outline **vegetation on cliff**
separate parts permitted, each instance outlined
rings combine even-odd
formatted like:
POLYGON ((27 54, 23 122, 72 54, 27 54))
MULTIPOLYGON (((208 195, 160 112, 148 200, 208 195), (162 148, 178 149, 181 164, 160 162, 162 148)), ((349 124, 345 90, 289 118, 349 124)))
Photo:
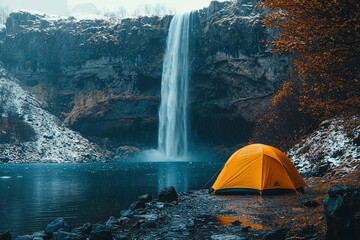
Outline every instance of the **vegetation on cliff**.
POLYGON ((265 0, 260 3, 260 7, 266 9, 266 14, 262 21, 264 25, 270 28, 272 32, 269 37, 268 46, 271 46, 273 51, 280 54, 291 53, 292 68, 288 78, 284 83, 273 99, 271 107, 267 113, 258 122, 258 130, 254 134, 254 140, 264 138, 272 144, 282 145, 285 149, 295 142, 299 135, 308 132, 317 126, 319 122, 336 114, 345 113, 352 115, 359 111, 360 97, 359 93, 360 85, 360 58, 359 54, 360 50, 360 26, 359 22, 360 16, 360 2, 353 0, 343 0, 325 1, 321 0, 301 1, 273 0, 265 0), (262 133, 266 129, 270 130, 270 134, 277 136, 272 139, 262 133))

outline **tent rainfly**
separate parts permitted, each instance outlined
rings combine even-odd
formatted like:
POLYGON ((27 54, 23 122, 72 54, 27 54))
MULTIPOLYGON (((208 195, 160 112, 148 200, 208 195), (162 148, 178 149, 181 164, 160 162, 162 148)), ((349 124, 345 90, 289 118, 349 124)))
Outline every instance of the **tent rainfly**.
POLYGON ((307 186, 305 182, 290 159, 282 152, 278 149, 274 147, 262 144, 253 144, 244 147, 235 152, 227 161, 209 192, 217 194, 258 194, 262 195, 269 194, 275 194, 294 191, 301 191, 307 186))

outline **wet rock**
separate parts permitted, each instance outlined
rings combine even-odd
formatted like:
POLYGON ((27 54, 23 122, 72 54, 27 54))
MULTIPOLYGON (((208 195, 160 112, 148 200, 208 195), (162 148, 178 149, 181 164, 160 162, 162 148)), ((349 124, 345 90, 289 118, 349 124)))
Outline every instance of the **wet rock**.
POLYGON ((135 211, 133 210, 140 209, 144 209, 146 206, 144 202, 140 201, 135 201, 137 202, 132 203, 129 208, 129 209, 135 211))
POLYGON ((165 202, 163 206, 166 207, 173 207, 176 205, 172 203, 165 202))
POLYGON ((56 240, 86 240, 86 237, 81 235, 81 234, 74 233, 62 231, 60 231, 57 233, 56 240))
POLYGON ((90 240, 112 240, 112 236, 111 232, 105 225, 99 224, 94 224, 92 228, 90 240))
POLYGON ((17 238, 14 240, 33 240, 33 237, 29 235, 24 235, 22 236, 15 237, 17 238))
POLYGON ((214 240, 244 240, 247 238, 243 237, 242 237, 235 235, 219 234, 220 235, 215 235, 211 236, 211 238, 209 239, 214 240))
POLYGON ((176 201, 178 200, 178 196, 176 191, 174 187, 173 186, 169 186, 160 191, 159 195, 158 196, 158 201, 163 202, 169 202, 176 201))
POLYGON ((120 234, 122 235, 117 235, 115 236, 115 240, 127 240, 130 238, 126 235, 120 234))
MULTIPOLYGON (((217 217, 212 215, 204 214, 205 215, 200 215, 196 216, 195 220, 197 223, 204 224, 213 223, 218 222, 218 218, 217 217)), ((189 220, 191 220, 190 218, 189 220)))
POLYGON ((360 236, 360 188, 354 189, 347 187, 334 187, 328 190, 328 195, 324 201, 324 206, 327 223, 326 239, 332 240, 345 239, 358 239, 358 236, 360 236))
POLYGON ((148 214, 144 215, 141 215, 133 216, 139 219, 142 222, 141 225, 142 228, 153 228, 157 227, 158 216, 155 214, 148 214))
POLYGON ((302 207, 314 208, 320 205, 319 204, 319 203, 313 200, 309 200, 307 199, 301 202, 301 204, 302 207))
POLYGON ((139 201, 141 201, 145 203, 151 202, 153 198, 152 197, 151 195, 147 194, 143 195, 142 195, 138 197, 139 201))
POLYGON ((50 235, 51 235, 55 232, 59 231, 60 230, 66 231, 70 231, 70 227, 64 219, 65 218, 57 218, 57 219, 47 225, 45 229, 45 234, 50 235))
MULTIPOLYGON (((319 163, 319 164, 314 170, 314 171, 313 175, 319 177, 320 177, 324 176, 326 172, 330 169, 330 165, 331 166, 329 162, 322 162, 324 163, 319 163)), ((322 161, 323 160, 322 155, 319 159, 319 161, 322 161)))
POLYGON ((32 238, 46 239, 48 236, 43 232, 45 231, 39 231, 41 232, 35 232, 32 236, 34 237, 32 238))
POLYGON ((358 136, 353 139, 353 142, 356 146, 360 146, 360 133, 358 136))
POLYGON ((92 224, 90 223, 84 223, 86 224, 82 224, 84 225, 75 229, 74 228, 74 232, 77 232, 82 233, 88 235, 90 235, 92 228, 92 224))
POLYGON ((322 124, 321 122, 319 126, 326 129, 329 128, 330 124, 331 126, 331 121, 327 120, 323 121, 322 124))
POLYGON ((246 227, 242 227, 241 230, 243 232, 250 232, 248 231, 252 228, 249 226, 244 226, 246 227))
POLYGON ((0 240, 11 240, 12 238, 12 236, 10 232, 6 232, 4 233, 0 233, 0 240))
POLYGON ((113 216, 111 216, 105 224, 107 227, 111 229, 119 227, 119 223, 117 219, 113 216))
POLYGON ((221 215, 229 215, 235 213, 233 211, 225 210, 220 210, 218 213, 221 215))
POLYGON ((124 210, 120 211, 120 215, 123 217, 127 217, 132 216, 133 212, 132 210, 128 209, 126 210, 124 210))
POLYGON ((135 228, 139 227, 140 225, 140 221, 136 218, 132 218, 130 219, 123 224, 124 227, 135 228))
POLYGON ((131 219, 127 217, 122 217, 119 219, 119 223, 121 224, 125 224, 131 219))
POLYGON ((141 224, 141 227, 146 228, 155 228, 159 226, 157 225, 156 221, 151 221, 149 222, 145 222, 141 224))
POLYGON ((143 208, 139 208, 139 209, 134 210, 133 215, 142 215, 147 213, 143 208))
POLYGON ((238 220, 237 220, 233 222, 232 221, 231 225, 236 226, 240 226, 241 224, 242 223, 238 220))
POLYGON ((315 229, 314 225, 307 225, 301 229, 301 234, 305 236, 309 236, 309 235, 314 233, 316 229, 315 229))
POLYGON ((284 229, 286 228, 282 229, 281 229, 270 231, 266 233, 262 236, 262 240, 276 240, 285 239, 286 235, 286 234, 288 231, 288 229, 284 229))
POLYGON ((136 147, 132 146, 122 146, 117 149, 115 155, 116 153, 116 158, 123 159, 128 159, 134 156, 135 156, 136 153, 140 152, 140 149, 136 147))
POLYGON ((155 208, 160 210, 164 208, 164 203, 160 202, 158 202, 155 204, 155 208))
POLYGON ((170 229, 172 231, 185 231, 187 229, 187 225, 184 223, 180 223, 182 222, 178 223, 177 223, 171 226, 170 229))
POLYGON ((338 158, 344 154, 343 150, 339 149, 341 150, 337 150, 334 152, 333 153, 331 156, 333 158, 338 158))

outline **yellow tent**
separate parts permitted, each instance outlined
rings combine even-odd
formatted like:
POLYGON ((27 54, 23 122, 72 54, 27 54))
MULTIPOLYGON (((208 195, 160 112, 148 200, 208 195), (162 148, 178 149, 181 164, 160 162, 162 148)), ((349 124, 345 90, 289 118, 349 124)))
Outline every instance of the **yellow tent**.
POLYGON ((235 152, 227 161, 211 189, 217 194, 227 194, 238 193, 242 194, 251 193, 269 194, 283 192, 301 190, 306 186, 307 186, 296 168, 288 157, 278 149, 274 147, 262 144, 253 144, 244 147, 235 152))

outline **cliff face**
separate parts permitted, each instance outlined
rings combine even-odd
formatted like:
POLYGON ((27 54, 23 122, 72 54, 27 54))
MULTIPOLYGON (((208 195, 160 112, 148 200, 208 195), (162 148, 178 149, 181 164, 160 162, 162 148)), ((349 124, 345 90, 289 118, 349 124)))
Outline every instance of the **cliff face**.
MULTIPOLYGON (((54 114, 73 129, 81 132, 84 136, 102 141, 110 140, 117 145, 123 144, 156 145, 162 64, 168 28, 172 17, 144 17, 136 19, 125 19, 115 23, 104 20, 51 19, 50 17, 21 12, 11 13, 6 25, 6 30, 2 33, 0 59, 8 70, 31 92, 42 102, 42 107, 54 114)), ((286 71, 287 64, 286 59, 274 57, 259 41, 264 38, 264 30, 259 21, 260 15, 253 0, 240 0, 236 2, 212 2, 209 7, 192 13, 191 35, 191 53, 192 79, 190 85, 190 118, 192 137, 193 141, 220 144, 236 144, 247 139, 255 120, 267 104, 286 71)))
POLYGON ((196 17, 193 57, 193 77, 191 87, 192 105, 192 122, 196 133, 200 134, 200 138, 204 138, 216 143, 226 143, 235 144, 248 139, 253 124, 259 115, 267 105, 281 81, 285 77, 288 61, 284 58, 280 58, 269 52, 261 41, 266 38, 265 33, 266 29, 260 23, 260 13, 255 1, 248 1, 244 0, 235 2, 212 2, 208 8, 196 13, 196 17))
POLYGON ((156 137, 157 119, 157 109, 161 77, 162 59, 170 17, 154 18, 125 19, 117 24, 102 20, 51 19, 47 17, 21 12, 11 14, 6 25, 6 35, 1 46, 1 59, 8 70, 12 73, 32 92, 43 101, 43 107, 63 120, 72 128, 87 136, 94 136, 100 138, 112 138, 122 142, 133 141, 139 141, 154 142, 156 137))
POLYGON ((65 127, 57 118, 41 108, 40 102, 33 96, 23 89, 11 75, 0 66, 0 158, 0 162, 20 163, 27 162, 80 162, 87 161, 102 160, 107 157, 108 153, 102 150, 97 146, 81 136, 77 133, 65 127))

